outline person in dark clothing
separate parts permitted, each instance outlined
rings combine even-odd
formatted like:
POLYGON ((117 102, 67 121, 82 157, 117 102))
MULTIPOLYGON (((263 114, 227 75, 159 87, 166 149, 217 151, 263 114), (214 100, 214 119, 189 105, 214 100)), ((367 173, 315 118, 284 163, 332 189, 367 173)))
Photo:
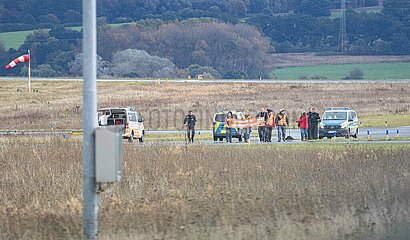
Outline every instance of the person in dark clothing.
POLYGON ((267 119, 265 125, 265 130, 264 141, 267 142, 271 142, 272 134, 273 127, 275 127, 275 117, 273 111, 271 109, 267 109, 268 115, 267 114, 267 119))
POLYGON ((310 107, 307 114, 308 118, 308 140, 312 140, 312 135, 311 133, 312 129, 311 131, 312 126, 310 121, 312 113, 312 108, 310 107))
POLYGON ((266 109, 262 108, 261 111, 256 116, 258 124, 258 133, 260 141, 263 142, 265 141, 265 124, 268 118, 268 113, 266 109))
POLYGON ((321 121, 319 113, 316 112, 314 108, 310 108, 309 110, 308 117, 308 139, 310 140, 314 140, 318 139, 318 123, 321 121))
POLYGON ((187 130, 188 143, 189 142, 194 142, 195 131, 196 117, 192 112, 193 111, 189 111, 188 115, 185 116, 184 121, 184 125, 186 126, 187 130))

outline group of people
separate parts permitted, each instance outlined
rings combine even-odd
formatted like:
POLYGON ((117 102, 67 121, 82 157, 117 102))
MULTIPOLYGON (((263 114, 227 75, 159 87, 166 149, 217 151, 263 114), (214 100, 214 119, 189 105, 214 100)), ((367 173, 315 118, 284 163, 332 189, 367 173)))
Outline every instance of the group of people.
POLYGON ((309 113, 303 112, 301 115, 299 120, 296 120, 299 126, 301 133, 301 140, 303 141, 310 140, 314 140, 318 139, 318 125, 320 121, 320 117, 319 113, 316 112, 314 108, 309 108, 309 113))
POLYGON ((286 129, 289 125, 289 119, 284 109, 280 109, 278 114, 274 114, 271 109, 266 109, 262 108, 262 110, 256 115, 258 127, 258 132, 259 138, 261 142, 272 142, 272 132, 274 127, 277 127, 278 135, 278 142, 286 141, 286 129))
MULTIPOLYGON (((278 142, 285 142, 287 138, 286 130, 289 125, 289 119, 284 109, 280 109, 278 113, 274 116, 272 109, 263 109, 257 114, 258 124, 258 133, 260 141, 265 142, 271 142, 273 128, 276 127, 278 132, 278 142)), ((302 112, 302 113, 299 119, 295 121, 298 125, 300 129, 301 137, 302 141, 318 139, 318 125, 320 121, 320 115, 316 112, 314 108, 309 108, 309 112, 302 112)))
MULTIPOLYGON (((285 142, 287 138, 286 130, 289 125, 289 118, 284 109, 280 109, 276 115, 271 109, 263 109, 256 115, 256 122, 258 129, 259 140, 262 142, 272 142, 272 131, 276 126, 278 133, 278 142, 285 142)), ((314 108, 309 108, 309 112, 303 112, 298 120, 294 121, 299 125, 301 136, 302 141, 318 139, 318 125, 320 121, 320 115, 316 112, 314 108)), ((225 122, 226 136, 226 142, 232 142, 232 129, 237 127, 241 128, 245 142, 249 139, 252 129, 252 125, 247 124, 243 125, 237 124, 238 120, 234 118, 233 113, 229 111, 226 116, 225 122)), ((196 117, 190 110, 187 116, 186 115, 183 122, 187 129, 188 142, 194 142, 196 117)), ((244 120, 250 123, 252 119, 249 111, 245 111, 244 114, 240 120, 244 120)))

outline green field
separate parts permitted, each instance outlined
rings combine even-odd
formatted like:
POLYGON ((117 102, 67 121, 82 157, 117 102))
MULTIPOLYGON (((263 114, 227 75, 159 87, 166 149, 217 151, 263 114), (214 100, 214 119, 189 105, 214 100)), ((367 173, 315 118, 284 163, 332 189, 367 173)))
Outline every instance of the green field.
MULTIPOLYGON (((382 10, 380 9, 368 9, 362 8, 364 9, 356 9, 356 12, 360 12, 375 13, 381 13, 382 10)), ((341 11, 337 9, 338 10, 333 10, 329 11, 331 12, 330 18, 340 18, 342 13, 341 11)))
POLYGON ((32 30, 28 30, 28 31, 6 32, 0 33, 0 43, 1 41, 4 45, 6 49, 12 48, 17 49, 23 44, 28 34, 29 34, 33 32, 32 30))
POLYGON ((349 72, 356 68, 362 71, 364 74, 363 78, 366 80, 379 80, 388 79, 393 80, 410 79, 410 62, 396 62, 392 63, 382 63, 360 64, 332 64, 315 66, 295 67, 276 69, 273 72, 278 80, 310 79, 320 77, 335 80, 340 80, 349 74, 349 72))
MULTIPOLYGON (((28 35, 34 31, 35 30, 29 30, 25 31, 7 32, 0 33, 0 40, 4 45, 6 49, 12 48, 17 49, 23 44, 26 39, 27 35, 28 35)), ((76 26, 78 27, 68 27, 66 28, 74 30, 78 31, 81 31, 82 27, 80 26, 76 26)), ((108 24, 113 27, 117 27, 130 23, 120 23, 116 24, 108 24)))

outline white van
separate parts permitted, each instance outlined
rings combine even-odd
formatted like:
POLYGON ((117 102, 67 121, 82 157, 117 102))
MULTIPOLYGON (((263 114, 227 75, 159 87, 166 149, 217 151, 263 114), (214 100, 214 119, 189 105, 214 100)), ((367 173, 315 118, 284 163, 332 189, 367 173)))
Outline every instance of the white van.
POLYGON ((115 107, 111 108, 102 108, 98 110, 98 117, 100 126, 109 125, 123 125, 123 138, 127 138, 129 142, 133 142, 134 139, 139 139, 140 142, 143 142, 145 133, 144 124, 143 125, 144 120, 139 113, 130 108, 124 108, 115 107))

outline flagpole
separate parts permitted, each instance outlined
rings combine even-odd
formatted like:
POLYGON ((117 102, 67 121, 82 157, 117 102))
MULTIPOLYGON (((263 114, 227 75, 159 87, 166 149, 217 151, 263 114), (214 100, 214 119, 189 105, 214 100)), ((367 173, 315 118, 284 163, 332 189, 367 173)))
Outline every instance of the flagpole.
POLYGON ((30 50, 28 50, 29 59, 28 64, 28 91, 31 92, 31 61, 30 50))

